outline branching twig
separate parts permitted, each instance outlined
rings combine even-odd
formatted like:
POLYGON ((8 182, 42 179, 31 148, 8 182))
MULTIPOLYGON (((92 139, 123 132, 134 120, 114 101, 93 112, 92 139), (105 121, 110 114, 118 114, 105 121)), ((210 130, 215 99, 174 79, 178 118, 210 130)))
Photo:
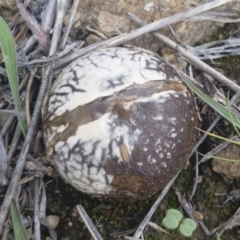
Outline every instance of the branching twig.
POLYGON ((40 198, 39 200, 40 194, 40 180, 39 178, 35 178, 33 183, 34 185, 34 240, 40 240, 41 238, 40 226, 39 211, 39 206, 40 198))
POLYGON ((59 44, 60 49, 64 49, 66 44, 67 38, 71 29, 75 15, 76 12, 78 7, 79 3, 80 0, 74 0, 73 3, 69 16, 68 22, 66 28, 62 37, 60 45, 59 44))
POLYGON ((4 145, 3 140, 1 134, 0 135, 0 186, 3 186, 7 185, 8 181, 6 176, 7 164, 7 156, 4 145))
MULTIPOLYGON (((40 111, 42 103, 46 90, 48 80, 51 75, 52 71, 52 65, 47 66, 44 72, 42 80, 41 85, 36 102, 33 114, 31 123, 27 134, 18 160, 15 168, 5 197, 1 208, 0 217, 0 235, 1 235, 4 223, 8 213, 10 205, 14 196, 24 167, 27 155, 34 135, 38 120, 39 120, 40 111)), ((59 40, 59 37, 61 33, 61 28, 63 20, 62 18, 61 21, 56 21, 54 29, 53 36, 49 52, 49 57, 55 54, 57 48, 57 44, 59 40)), ((59 1, 64 4, 65 1, 59 1)))
MULTIPOLYGON (((240 93, 240 86, 235 83, 208 65, 203 62, 193 55, 187 50, 183 48, 179 45, 165 36, 161 34, 157 33, 154 33, 154 35, 170 48, 176 51, 176 50, 181 52, 182 56, 186 58, 189 62, 208 74, 212 77, 225 85, 230 89, 236 92, 240 93)), ((139 24, 144 25, 145 23, 140 19, 136 16, 130 13, 129 15, 131 18, 133 20, 139 24)))
POLYGON ((78 212, 88 229, 94 239, 95 240, 103 240, 103 239, 95 226, 88 215, 84 209, 81 205, 77 205, 76 208, 78 212))
POLYGON ((99 42, 83 49, 76 51, 69 56, 65 58, 60 60, 56 63, 55 68, 59 68, 78 58, 97 49, 108 47, 116 46, 125 43, 142 35, 151 32, 155 31, 166 26, 174 24, 180 21, 182 21, 192 16, 194 16, 205 11, 212 9, 233 1, 234 0, 215 0, 215 1, 202 5, 190 10, 185 11, 152 23, 142 27, 134 30, 129 33, 124 33, 105 41, 99 42))

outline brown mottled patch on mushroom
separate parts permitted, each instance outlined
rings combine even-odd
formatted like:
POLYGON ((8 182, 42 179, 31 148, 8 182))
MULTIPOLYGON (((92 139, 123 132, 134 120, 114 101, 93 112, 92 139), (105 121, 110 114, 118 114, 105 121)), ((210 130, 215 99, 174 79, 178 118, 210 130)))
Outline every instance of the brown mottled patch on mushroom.
POLYGON ((117 175, 113 180, 110 185, 114 187, 116 189, 123 191, 127 191, 132 192, 136 194, 138 194, 141 189, 143 180, 140 176, 127 174, 120 174, 122 175, 117 175))

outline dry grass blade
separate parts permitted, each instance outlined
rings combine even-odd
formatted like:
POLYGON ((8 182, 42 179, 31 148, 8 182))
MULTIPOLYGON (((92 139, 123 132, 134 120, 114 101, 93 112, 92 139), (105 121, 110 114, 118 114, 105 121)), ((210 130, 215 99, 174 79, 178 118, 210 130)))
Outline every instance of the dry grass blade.
MULTIPOLYGON (((44 96, 48 85, 48 81, 52 73, 52 65, 47 66, 43 74, 41 85, 36 102, 32 117, 31 123, 27 134, 18 160, 15 168, 9 185, 2 205, 0 215, 0 235, 2 232, 3 228, 9 209, 11 203, 16 191, 25 163, 27 154, 28 154, 31 143, 34 135, 38 120, 39 120, 40 111, 44 96)), ((49 57, 55 54, 57 47, 57 43, 59 42, 59 38, 62 30, 63 17, 58 19, 55 23, 52 41, 51 46, 49 52, 49 57)), ((66 1, 59 1, 63 4, 66 1)))
POLYGON ((39 211, 39 205, 40 199, 39 201, 40 195, 40 182, 39 178, 35 178, 34 181, 34 240, 40 240, 41 238, 40 226, 39 211))
POLYGON ((17 5, 23 17, 27 23, 28 23, 29 27, 35 36, 39 41, 39 42, 45 51, 47 53, 49 49, 49 38, 47 34, 46 33, 43 28, 36 20, 26 9, 23 4, 20 3, 19 0, 16 0, 17 5))
POLYGON ((84 222, 91 234, 94 239, 95 240, 103 240, 103 239, 95 226, 88 215, 84 209, 81 205, 77 205, 76 208, 79 214, 83 220, 84 222))
POLYGON ((224 13, 210 12, 206 12, 208 13, 203 13, 196 16, 191 17, 190 21, 208 20, 219 22, 228 23, 236 23, 240 22, 240 19, 238 14, 236 13, 224 13))
POLYGON ((238 38, 233 38, 231 39, 215 41, 201 45, 200 45, 196 47, 191 47, 190 50, 192 53, 200 59, 210 59, 211 61, 214 59, 221 58, 226 56, 235 55, 240 55, 240 39, 238 38))
MULTIPOLYGON (((204 162, 205 162, 210 159, 216 154, 223 149, 227 147, 230 143, 228 142, 224 142, 218 145, 218 146, 214 148, 203 156, 201 160, 200 162, 199 160, 199 164, 203 163, 204 162)), ((239 143, 240 139, 239 140, 238 136, 232 136, 234 137, 230 138, 231 139, 234 141, 238 141, 239 143)))
POLYGON ((71 10, 69 19, 67 24, 66 29, 63 36, 62 37, 60 45, 60 49, 64 49, 66 45, 67 39, 69 35, 70 31, 74 21, 73 22, 75 15, 75 14, 77 10, 79 3, 80 0, 74 0, 73 3, 71 10))
POLYGON ((236 127, 240 129, 240 127, 239 116, 233 112, 232 111, 230 115, 229 112, 229 110, 205 94, 192 83, 184 74, 179 72, 182 77, 182 79, 193 92, 198 96, 212 108, 219 114, 231 123, 236 127))
POLYGON ((156 230, 156 231, 165 233, 169 235, 172 235, 164 229, 155 223, 154 222, 150 222, 149 220, 148 225, 148 226, 156 230))
POLYGON ((126 236, 125 238, 124 236, 124 239, 129 240, 140 240, 144 238, 138 239, 140 238, 138 238, 126 236))
POLYGON ((6 176, 7 164, 7 156, 4 145, 3 140, 0 134, 0 186, 4 186, 7 185, 8 181, 6 176))

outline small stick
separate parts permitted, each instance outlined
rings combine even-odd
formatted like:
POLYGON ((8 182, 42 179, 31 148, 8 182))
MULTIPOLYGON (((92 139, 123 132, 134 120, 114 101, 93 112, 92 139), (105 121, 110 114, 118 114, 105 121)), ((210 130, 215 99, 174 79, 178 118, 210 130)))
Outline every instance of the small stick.
POLYGON ((43 48, 45 52, 48 52, 49 48, 49 37, 42 27, 37 21, 29 12, 19 0, 16 0, 16 3, 18 7, 23 18, 24 18, 28 25, 31 30, 43 48))
POLYGON ((7 156, 6 151, 5 149, 3 140, 1 134, 0 135, 0 185, 1 187, 7 185, 8 181, 6 174, 7 170, 7 156))
POLYGON ((202 221, 197 221, 194 216, 193 215, 194 210, 191 204, 186 201, 186 200, 181 193, 177 190, 175 190, 175 192, 181 205, 181 206, 190 218, 194 219, 193 220, 198 222, 199 224, 202 228, 206 235, 209 236, 211 235, 210 231, 208 230, 202 221))
MULTIPOLYGON (((50 30, 53 24, 54 19, 55 15, 56 9, 57 0, 52 0, 47 3, 46 11, 44 12, 43 21, 42 25, 44 30, 45 30, 48 35, 50 30)), ((23 50, 25 53, 29 51, 29 50, 37 41, 36 37, 33 34, 27 41, 25 45, 24 43, 23 50)))
POLYGON ((88 229, 94 239, 95 240, 103 240, 103 239, 95 226, 86 212, 82 206, 83 205, 77 205, 76 208, 78 212, 88 229))
POLYGON ((28 80, 28 82, 26 92, 25 104, 26 114, 26 118, 27 126, 29 127, 31 121, 30 104, 31 100, 30 97, 31 87, 33 80, 34 77, 37 70, 37 68, 33 69, 32 70, 30 76, 28 80))
MULTIPOLYGON (((214 148, 202 157, 200 163, 199 161, 198 165, 202 163, 207 161, 208 160, 213 158, 213 156, 215 156, 218 152, 227 147, 230 143, 231 142, 225 141, 224 142, 220 144, 216 147, 214 148)), ((240 140, 238 137, 239 136, 234 136, 229 139, 239 142, 240 140)))
POLYGON ((152 216, 155 212, 157 208, 167 193, 170 188, 181 171, 181 169, 177 174, 167 185, 162 191, 160 195, 156 201, 153 205, 148 213, 145 217, 141 224, 139 226, 133 237, 135 238, 139 238, 141 235, 143 231, 148 224, 148 223, 152 216))
POLYGON ((10 115, 2 128, 0 132, 0 135, 3 137, 7 132, 10 126, 12 126, 12 124, 15 118, 15 115, 12 115, 11 117, 10 115))
POLYGON ((18 124, 16 129, 14 133, 14 135, 12 139, 10 147, 8 153, 7 159, 7 163, 10 164, 10 162, 14 154, 17 147, 18 142, 21 136, 21 132, 22 133, 20 128, 19 124, 18 124))
MULTIPOLYGON (((183 48, 170 39, 163 35, 158 33, 154 33, 154 37, 155 36, 159 39, 165 44, 172 49, 176 51, 176 50, 181 52, 182 56, 183 56, 192 64, 196 66, 203 71, 208 74, 212 77, 225 85, 230 89, 236 92, 240 93, 240 86, 239 86, 231 80, 226 77, 200 60, 189 52, 189 51, 183 48)), ((131 13, 129 13, 130 18, 135 22, 140 25, 144 25, 147 23, 145 23, 140 19, 136 16, 131 13)))
POLYGON ((191 194, 190 198, 189 199, 190 202, 195 194, 197 188, 199 176, 199 171, 198 164, 199 160, 198 158, 198 154, 199 153, 195 152, 196 157, 195 161, 196 159, 195 167, 196 165, 195 170, 195 179, 191 194))
POLYGON ((60 45, 59 44, 60 49, 64 49, 66 44, 67 39, 70 31, 73 24, 73 20, 77 10, 79 3, 80 0, 74 0, 69 16, 68 22, 66 28, 62 37, 60 45))
MULTIPOLYGON (((52 64, 46 67, 43 75, 41 85, 36 102, 30 126, 27 133, 20 155, 15 168, 10 182, 1 208, 0 215, 0 236, 3 229, 4 223, 8 214, 10 205, 15 194, 23 169, 25 165, 26 157, 29 151, 35 131, 39 117, 42 103, 50 77, 52 73, 52 64)), ((58 21, 55 23, 53 35, 51 44, 49 52, 49 56, 54 55, 57 49, 57 44, 60 37, 61 32, 61 28, 63 20, 57 17, 58 21)), ((62 4, 66 1, 62 1, 58 1, 62 4)), ((57 11, 57 16, 59 13, 57 11)))
POLYGON ((34 186, 34 240, 40 240, 41 238, 40 223, 39 214, 39 210, 40 194, 40 180, 39 178, 35 178, 33 182, 34 186))

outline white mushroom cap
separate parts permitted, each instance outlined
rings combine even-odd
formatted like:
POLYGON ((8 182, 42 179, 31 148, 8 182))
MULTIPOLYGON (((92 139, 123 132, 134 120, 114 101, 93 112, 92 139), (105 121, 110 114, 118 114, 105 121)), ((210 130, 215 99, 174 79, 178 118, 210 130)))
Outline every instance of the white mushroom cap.
POLYGON ((167 63, 156 55, 145 50, 136 48, 110 48, 97 51, 78 59, 65 68, 53 85, 47 104, 43 118, 44 140, 47 149, 54 148, 51 158, 60 174, 66 181, 81 191, 101 198, 132 201, 148 197, 165 186, 181 168, 195 143, 196 131, 194 127, 198 125, 197 113, 193 98, 181 81, 176 71, 167 63))

